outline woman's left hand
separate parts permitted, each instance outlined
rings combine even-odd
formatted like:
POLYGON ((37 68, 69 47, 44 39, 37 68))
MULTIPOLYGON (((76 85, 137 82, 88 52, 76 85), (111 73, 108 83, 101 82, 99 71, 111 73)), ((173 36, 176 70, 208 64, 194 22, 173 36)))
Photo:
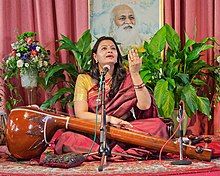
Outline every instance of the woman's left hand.
POLYGON ((111 116, 108 116, 108 122, 114 126, 120 128, 132 128, 133 126, 128 122, 119 118, 111 116))
POLYGON ((142 60, 138 55, 137 49, 131 49, 130 51, 129 49, 128 56, 129 68, 130 74, 139 73, 142 63, 142 60))

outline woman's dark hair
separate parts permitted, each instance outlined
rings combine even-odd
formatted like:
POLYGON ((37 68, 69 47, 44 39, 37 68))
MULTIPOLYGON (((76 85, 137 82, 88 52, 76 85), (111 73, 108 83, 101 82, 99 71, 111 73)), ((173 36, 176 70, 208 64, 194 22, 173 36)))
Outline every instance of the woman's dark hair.
POLYGON ((115 62, 114 69, 112 77, 112 84, 110 88, 109 97, 109 98, 113 98, 116 94, 118 91, 120 86, 126 75, 126 71, 122 64, 122 56, 115 40, 111 37, 102 36, 104 37, 100 37, 96 42, 92 50, 92 54, 91 55, 92 61, 90 75, 92 78, 98 81, 99 81, 100 77, 100 74, 98 64, 93 57, 93 54, 98 52, 97 51, 97 50, 100 43, 105 40, 110 40, 115 44, 118 55, 117 62, 116 64, 115 62))

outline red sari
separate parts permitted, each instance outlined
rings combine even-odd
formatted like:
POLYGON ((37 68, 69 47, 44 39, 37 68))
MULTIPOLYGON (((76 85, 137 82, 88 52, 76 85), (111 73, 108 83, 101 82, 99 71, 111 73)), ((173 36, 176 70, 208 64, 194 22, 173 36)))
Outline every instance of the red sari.
MULTIPOLYGON (((120 118, 121 117, 127 117, 125 120, 130 122, 133 126, 134 130, 138 130, 152 135, 164 138, 168 138, 167 128, 165 124, 161 120, 158 116, 157 110, 152 97, 152 101, 151 107, 147 110, 139 110, 136 105, 137 104, 137 100, 130 74, 127 74, 125 79, 122 83, 118 92, 112 100, 106 96, 106 111, 107 115, 109 115, 120 118), (130 113, 133 108, 134 113, 130 113)), ((95 143, 93 143, 93 136, 86 134, 81 133, 81 134, 69 131, 64 132, 58 131, 54 136, 51 142, 51 146, 56 154, 61 154, 69 152, 82 153, 88 153, 92 145, 93 145, 91 152, 96 152, 99 148, 98 140, 99 136, 98 135, 95 143)), ((112 152, 121 152, 135 155, 143 157, 150 152, 141 148, 110 140, 108 142, 112 152)), ((95 113, 96 109, 96 103, 98 87, 95 84, 88 92, 88 101, 89 112, 95 113)), ((106 95, 108 95, 109 89, 106 90, 106 95)), ((90 157, 87 159, 94 159, 94 157, 90 157)), ((99 107, 99 114, 101 110, 99 107)))

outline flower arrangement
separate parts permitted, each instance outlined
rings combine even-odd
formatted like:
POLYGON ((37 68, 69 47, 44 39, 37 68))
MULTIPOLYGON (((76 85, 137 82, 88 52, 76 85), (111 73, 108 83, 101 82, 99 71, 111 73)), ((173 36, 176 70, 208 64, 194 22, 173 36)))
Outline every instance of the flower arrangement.
MULTIPOLYGON (((1 76, 4 80, 4 86, 6 86, 7 93, 8 95, 6 99, 6 103, 5 105, 6 109, 10 110, 18 105, 19 103, 24 101, 24 97, 22 97, 20 93, 18 88, 16 79, 21 80, 21 86, 29 90, 28 92, 32 92, 33 88, 37 87, 38 83, 43 84, 44 77, 44 73, 46 73, 50 66, 49 59, 49 53, 39 42, 35 40, 36 33, 32 32, 25 32, 17 36, 17 40, 11 44, 12 49, 10 53, 6 56, 0 66, 0 70, 3 74, 1 76)), ((32 100, 29 101, 29 97, 32 97, 31 93, 28 93, 28 99, 29 103, 32 103, 32 100)))
POLYGON ((17 41, 11 44, 12 50, 10 54, 5 58, 4 69, 5 74, 4 75, 4 79, 8 79, 16 76, 20 74, 27 74, 34 73, 38 75, 41 72, 46 70, 49 64, 49 52, 42 47, 38 42, 34 40, 36 33, 32 32, 24 32, 24 33, 18 36, 17 37, 17 41))

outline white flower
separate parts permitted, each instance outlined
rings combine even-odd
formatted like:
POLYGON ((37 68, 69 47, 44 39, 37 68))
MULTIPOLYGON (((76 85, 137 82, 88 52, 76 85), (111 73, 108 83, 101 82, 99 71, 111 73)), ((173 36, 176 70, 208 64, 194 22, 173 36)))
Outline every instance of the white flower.
POLYGON ((17 61, 17 67, 19 68, 23 67, 24 64, 23 59, 22 61, 21 59, 17 61))
POLYGON ((16 53, 16 56, 19 57, 22 55, 20 53, 16 53))
POLYGON ((29 67, 29 63, 25 63, 25 67, 28 68, 29 67))
POLYGON ((38 62, 39 59, 36 55, 33 59, 33 62, 38 62))
POLYGON ((43 64, 46 68, 48 66, 48 62, 46 61, 44 61, 43 64))
POLYGON ((41 61, 39 61, 39 67, 41 68, 43 66, 43 62, 41 61))
POLYGON ((16 49, 17 47, 16 43, 12 43, 11 45, 12 49, 16 49))
POLYGON ((40 52, 38 51, 40 51, 40 47, 38 45, 36 48, 36 51, 40 52))
POLYGON ((220 56, 217 57, 217 61, 220 65, 220 56))

